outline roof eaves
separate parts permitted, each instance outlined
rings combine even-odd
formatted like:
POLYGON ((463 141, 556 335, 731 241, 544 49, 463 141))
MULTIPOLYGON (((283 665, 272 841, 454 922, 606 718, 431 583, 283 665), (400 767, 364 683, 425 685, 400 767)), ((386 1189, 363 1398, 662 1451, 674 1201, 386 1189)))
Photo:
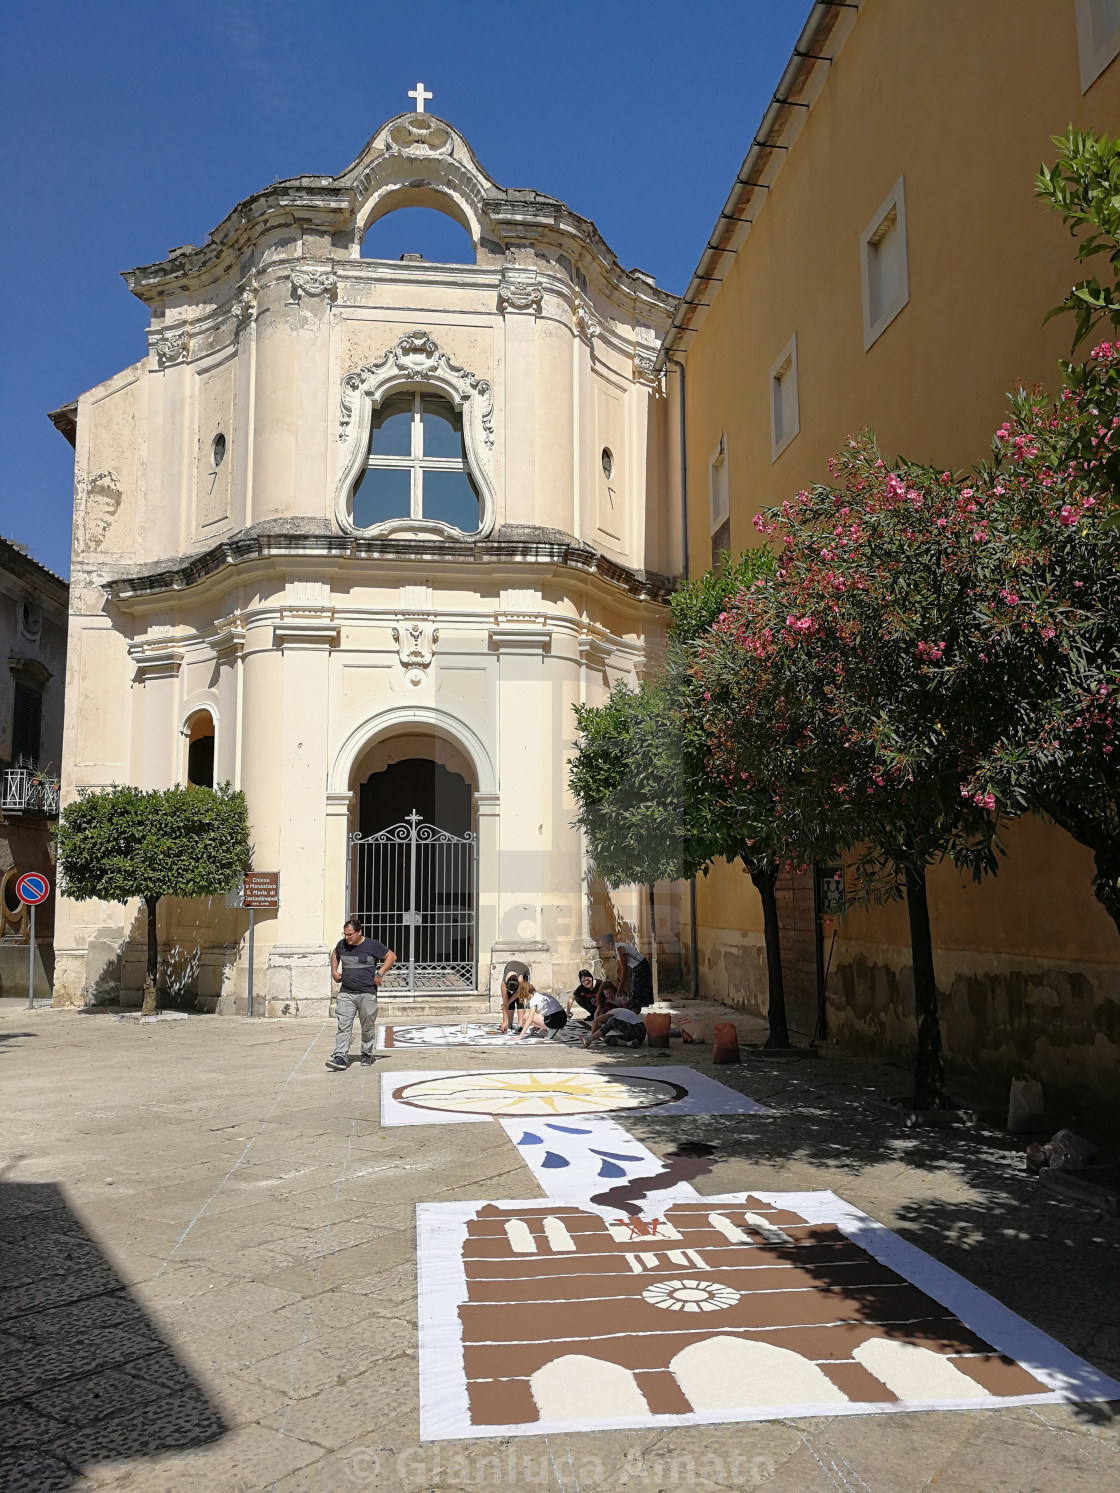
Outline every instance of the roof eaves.
POLYGON ((859 0, 815 0, 777 87, 765 111, 730 192, 717 219, 684 296, 680 300, 657 356, 656 370, 663 369, 680 336, 695 329, 691 326, 694 310, 707 308, 712 302, 699 299, 709 285, 721 283, 723 276, 714 274, 719 258, 731 251, 732 241, 740 225, 754 221, 746 215, 757 192, 770 190, 763 177, 776 152, 789 149, 780 140, 796 109, 810 107, 795 95, 802 93, 819 63, 831 64, 833 60, 818 49, 826 42, 845 11, 859 12, 859 0))

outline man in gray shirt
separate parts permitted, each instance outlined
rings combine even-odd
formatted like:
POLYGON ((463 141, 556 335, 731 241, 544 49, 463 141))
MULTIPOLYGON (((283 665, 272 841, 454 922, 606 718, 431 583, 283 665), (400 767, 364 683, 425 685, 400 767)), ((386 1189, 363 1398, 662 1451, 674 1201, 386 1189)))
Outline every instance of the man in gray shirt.
POLYGON ((333 1071, 345 1071, 355 1017, 359 1017, 361 1032, 361 1064, 367 1066, 372 1064, 376 1027, 378 986, 396 959, 395 953, 378 940, 366 937, 360 919, 352 914, 344 926, 343 937, 330 954, 332 979, 342 982, 336 1003, 337 1032, 334 1050, 326 1066, 333 1071))

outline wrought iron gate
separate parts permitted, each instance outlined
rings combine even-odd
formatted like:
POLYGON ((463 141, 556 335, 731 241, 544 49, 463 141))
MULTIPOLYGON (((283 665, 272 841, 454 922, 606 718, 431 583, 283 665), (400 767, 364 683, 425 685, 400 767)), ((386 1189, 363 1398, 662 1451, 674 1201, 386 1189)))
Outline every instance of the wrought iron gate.
POLYGON ((381 987, 384 993, 415 991, 454 993, 477 988, 476 916, 477 900, 477 842, 473 832, 460 837, 424 821, 415 809, 404 820, 365 839, 358 832, 351 836, 347 875, 347 908, 362 918, 367 932, 397 953, 397 963, 381 987))

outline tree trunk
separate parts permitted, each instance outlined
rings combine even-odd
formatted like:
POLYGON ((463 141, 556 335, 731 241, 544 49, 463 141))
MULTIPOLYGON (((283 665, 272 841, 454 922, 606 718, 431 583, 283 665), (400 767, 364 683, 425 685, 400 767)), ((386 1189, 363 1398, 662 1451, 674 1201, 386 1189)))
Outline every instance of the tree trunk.
POLYGON ((936 1109, 946 1107, 945 1077, 927 896, 925 868, 907 866, 905 872, 910 929, 917 1029, 917 1051, 915 1071, 915 1106, 919 1109, 936 1109))
POLYGON ((154 897, 145 898, 147 913, 147 955, 142 1014, 156 1014, 156 985, 158 969, 158 945, 156 911, 158 898, 154 897))
POLYGON ((747 862, 750 876, 762 899, 768 980, 768 1012, 769 1032, 766 1048, 786 1048, 790 1045, 786 1015, 780 935, 775 888, 777 869, 772 863, 762 867, 747 862))
POLYGON ((1109 915, 1120 933, 1120 859, 1115 848, 1110 846, 1107 852, 1097 849, 1095 853, 1095 874, 1093 880, 1093 889, 1098 900, 1109 915))
POLYGON ((658 951, 656 925, 655 883, 650 883, 648 887, 648 894, 651 946, 651 968, 652 990, 655 1003, 659 996, 659 982, 658 951))

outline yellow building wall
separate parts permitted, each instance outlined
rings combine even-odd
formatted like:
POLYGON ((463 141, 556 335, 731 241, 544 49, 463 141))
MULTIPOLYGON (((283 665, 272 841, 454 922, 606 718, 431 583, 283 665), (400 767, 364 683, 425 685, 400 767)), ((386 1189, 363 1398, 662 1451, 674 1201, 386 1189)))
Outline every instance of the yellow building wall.
MULTIPOLYGON (((757 219, 737 254, 713 268, 724 280, 696 334, 686 338, 691 553, 698 571, 710 555, 708 458, 726 436, 733 553, 757 541, 752 516, 826 474, 826 460, 849 434, 868 424, 885 452, 962 467, 984 457, 1015 380, 1058 386, 1057 359, 1070 352, 1071 321, 1041 322, 1078 276, 1073 241, 1058 216, 1034 196, 1034 175, 1056 153, 1050 138, 1072 124, 1115 134, 1120 126, 1120 59, 1081 94, 1073 0, 867 0, 767 194, 756 192, 750 215, 757 219), (900 175, 904 178, 910 301, 865 352, 859 238, 900 175), (769 369, 796 332, 801 432, 771 461, 769 369)), ((1032 1061, 1044 1076, 1077 1081, 1085 1050, 1097 1044, 1097 1078, 1115 1082, 1120 1051, 1117 931, 1091 895, 1091 854, 1055 827, 1025 820, 1008 830, 1008 856, 997 879, 978 888, 945 866, 930 875, 931 915, 950 1051, 1004 1069, 1032 1061), (1064 1003, 1064 1035, 1082 1058, 1053 1054, 1054 1009, 1064 1003)), ((833 1028, 902 1046, 909 1042, 908 933, 904 906, 849 914, 843 923, 830 990, 833 1028)), ((707 990, 764 1009, 764 968, 756 954, 762 919, 757 895, 739 868, 718 868, 698 886, 701 966, 707 990), (750 966, 755 972, 738 992, 729 983, 750 966)))

